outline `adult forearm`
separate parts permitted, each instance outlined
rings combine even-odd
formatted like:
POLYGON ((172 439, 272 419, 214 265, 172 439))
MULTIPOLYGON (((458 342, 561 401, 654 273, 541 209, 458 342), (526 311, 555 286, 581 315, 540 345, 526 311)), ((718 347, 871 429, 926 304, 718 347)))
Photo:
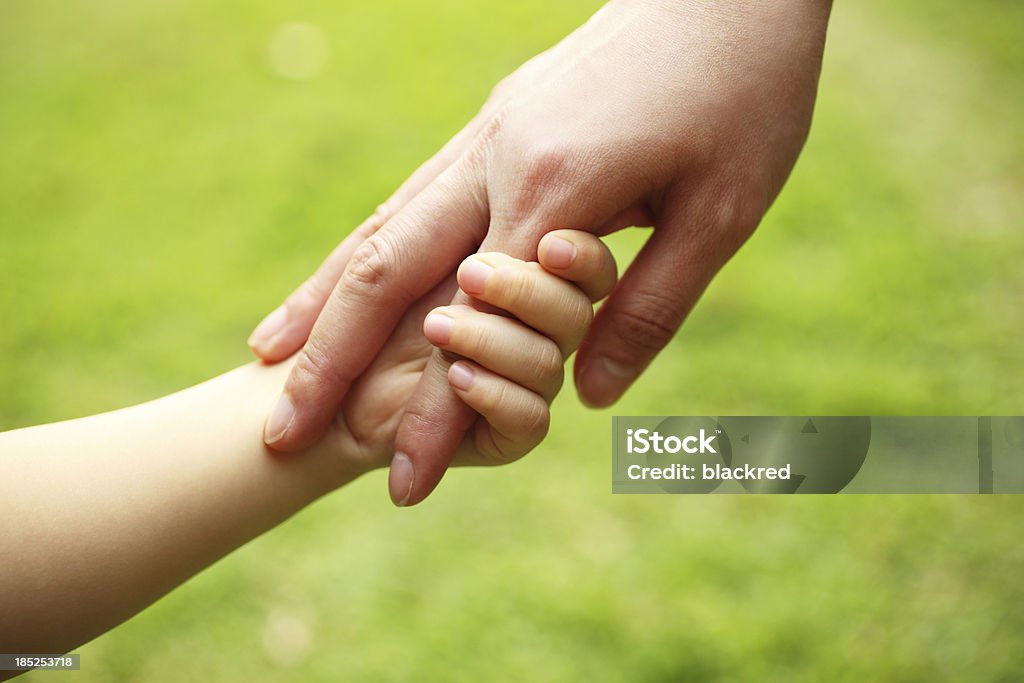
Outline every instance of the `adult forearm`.
POLYGON ((203 384, 153 402, 108 414, 0 434, 0 606, 0 652, 65 652, 125 620, 204 567, 283 520, 342 481, 337 462, 327 452, 312 452, 283 457, 266 450, 261 439, 265 416, 281 388, 290 363, 268 368, 256 364, 240 368, 203 384))

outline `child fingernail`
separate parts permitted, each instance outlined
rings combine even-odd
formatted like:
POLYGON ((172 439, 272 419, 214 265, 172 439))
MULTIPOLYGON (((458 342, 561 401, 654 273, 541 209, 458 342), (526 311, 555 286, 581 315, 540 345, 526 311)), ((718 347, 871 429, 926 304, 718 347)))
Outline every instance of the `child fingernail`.
POLYGON ((425 318, 423 328, 425 335, 431 343, 442 346, 449 345, 454 321, 450 316, 439 313, 432 312, 425 318))
POLYGON ((494 269, 476 258, 471 258, 463 263, 458 274, 458 278, 459 284, 462 290, 471 295, 478 295, 484 293, 486 282, 494 269))
POLYGON ((545 246, 545 265, 555 268, 568 268, 574 260, 577 254, 577 249, 575 245, 568 241, 558 237, 550 237, 545 246))
POLYGON ((474 381, 475 373, 472 368, 463 363, 457 362, 450 367, 448 375, 450 383, 456 388, 463 391, 468 391, 471 387, 474 381))

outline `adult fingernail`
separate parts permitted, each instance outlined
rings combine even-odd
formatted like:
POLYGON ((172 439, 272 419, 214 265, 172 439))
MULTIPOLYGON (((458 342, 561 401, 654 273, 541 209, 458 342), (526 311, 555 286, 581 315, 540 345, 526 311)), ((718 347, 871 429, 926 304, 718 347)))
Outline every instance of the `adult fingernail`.
POLYGON ((568 268, 573 262, 577 254, 577 248, 573 243, 558 237, 551 237, 546 241, 544 262, 547 266, 555 268, 568 268))
POLYGON ((265 425, 264 440, 267 445, 272 445, 280 440, 284 437, 294 418, 294 407, 287 395, 282 394, 265 425))
POLYGON ((459 271, 458 278, 461 289, 471 295, 478 295, 483 293, 485 289, 486 281, 493 271, 492 267, 475 258, 471 258, 465 261, 459 271))
POLYGON ((450 316, 440 313, 432 312, 425 318, 423 328, 425 336, 434 344, 444 346, 449 344, 454 321, 450 316))
POLYGON ((580 375, 578 386, 581 398, 584 402, 593 407, 606 407, 614 403, 636 378, 638 373, 634 369, 607 358, 598 358, 592 360, 583 370, 580 375))
POLYGON ((257 326, 248 339, 248 345, 252 348, 263 345, 270 341, 284 326, 287 321, 287 312, 284 306, 280 306, 272 312, 257 326))
POLYGON ((407 455, 397 451, 392 458, 389 476, 389 494, 394 504, 399 507, 407 505, 412 493, 415 475, 413 464, 407 455))
POLYGON ((450 367, 448 375, 450 383, 456 388, 463 391, 468 391, 471 387, 475 377, 475 371, 465 363, 457 362, 450 367))

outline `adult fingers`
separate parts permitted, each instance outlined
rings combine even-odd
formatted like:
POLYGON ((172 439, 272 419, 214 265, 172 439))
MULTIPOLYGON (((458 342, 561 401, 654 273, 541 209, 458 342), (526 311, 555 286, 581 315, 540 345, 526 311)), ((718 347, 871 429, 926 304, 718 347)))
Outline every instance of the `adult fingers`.
POLYGON ((254 353, 266 362, 277 362, 292 355, 305 343, 317 319, 355 251, 363 241, 372 235, 461 156, 487 121, 487 113, 481 112, 453 137, 432 157, 415 170, 406 181, 335 249, 314 273, 287 298, 284 303, 268 315, 255 329, 248 340, 248 344, 254 353))
POLYGON ((251 350, 263 361, 273 363, 287 358, 302 346, 335 285, 336 285, 356 248, 370 235, 378 229, 383 220, 383 209, 379 208, 377 212, 365 221, 336 247, 315 272, 286 299, 284 303, 265 317, 252 333, 247 342, 251 350))
MULTIPOLYGON (((432 355, 425 368, 416 389, 408 402, 397 432, 395 444, 396 451, 391 465, 388 483, 390 498, 398 506, 415 505, 427 497, 439 483, 469 429, 477 419, 477 413, 458 397, 449 384, 448 368, 458 357, 449 352, 438 349, 432 355)), ((509 239, 507 233, 496 233, 492 226, 480 247, 481 251, 499 251, 517 258, 531 258, 535 252, 536 238, 509 239)), ((452 305, 467 305, 480 309, 488 306, 459 291, 453 299, 452 305)))
POLYGON ((291 451, 314 444, 330 424, 352 381, 360 375, 374 358, 409 305, 442 281, 482 238, 487 225, 487 212, 477 168, 469 158, 452 165, 384 226, 358 246, 296 360, 283 392, 265 427, 265 442, 276 450, 291 451))
MULTIPOLYGON (((506 187, 489 182, 490 228, 479 250, 499 252, 515 258, 533 261, 541 238, 553 224, 583 230, 602 224, 634 201, 640 192, 640 175, 612 169, 609 173, 591 166, 584 178, 577 173, 583 165, 559 161, 546 154, 538 154, 522 174, 511 174, 523 180, 522 187, 506 187), (615 191, 600 192, 593 189, 599 175, 604 186, 615 191)), ((455 359, 450 353, 438 351, 433 354, 413 395, 408 403, 396 436, 396 451, 389 478, 389 489, 392 500, 398 505, 414 505, 426 498, 437 485, 477 416, 453 391, 448 382, 448 367, 455 359)), ((461 292, 452 303, 482 306, 461 292)))
MULTIPOLYGON (((425 366, 414 393, 407 404, 396 434, 394 455, 389 470, 388 489, 392 502, 399 507, 417 504, 428 496, 441 480, 450 461, 467 431, 477 418, 476 412, 461 400, 450 387, 447 374, 449 366, 458 358, 453 354, 436 348, 425 366)), ((458 293, 452 301, 466 303, 469 299, 458 293)))

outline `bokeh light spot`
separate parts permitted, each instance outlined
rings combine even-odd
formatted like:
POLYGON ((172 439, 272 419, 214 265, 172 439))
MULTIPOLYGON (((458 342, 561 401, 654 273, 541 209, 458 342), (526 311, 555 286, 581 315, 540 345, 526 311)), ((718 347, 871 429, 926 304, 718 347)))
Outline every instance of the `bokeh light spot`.
POLYGON ((270 68, 277 75, 288 80, 299 81, 313 80, 321 74, 329 58, 329 46, 326 34, 316 25, 306 22, 288 22, 277 28, 270 39, 267 50, 267 56, 270 68))

